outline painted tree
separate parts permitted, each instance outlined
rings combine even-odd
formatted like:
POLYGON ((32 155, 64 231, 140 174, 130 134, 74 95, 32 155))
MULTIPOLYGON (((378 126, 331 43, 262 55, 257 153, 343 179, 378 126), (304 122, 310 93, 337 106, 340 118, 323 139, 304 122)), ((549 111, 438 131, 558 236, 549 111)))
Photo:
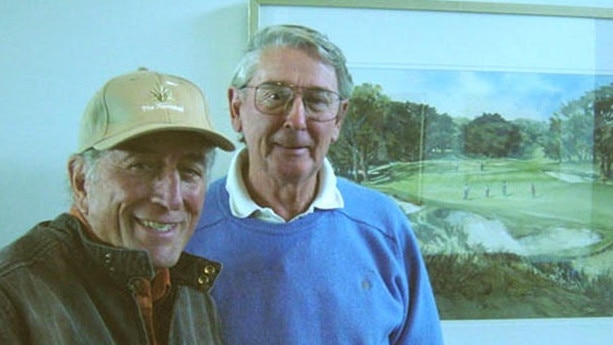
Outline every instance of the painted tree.
POLYGON ((543 152, 545 156, 554 160, 560 163, 562 160, 562 139, 561 135, 562 121, 559 117, 555 115, 549 118, 548 130, 543 136, 542 142, 543 152))
POLYGON ((612 178, 611 167, 613 163, 613 84, 599 88, 594 94, 593 112, 594 114, 594 156, 599 160, 599 172, 601 180, 606 180, 612 178))
POLYGON ((454 153, 457 148, 459 129, 452 117, 447 114, 438 114, 434 108, 428 107, 428 111, 425 112, 426 116, 425 119, 426 123, 424 136, 425 156, 426 159, 437 156, 454 153))
POLYGON ((357 181, 368 179, 368 168, 377 157, 378 150, 383 140, 383 120, 386 108, 389 103, 389 98, 383 94, 381 86, 366 83, 355 87, 352 95, 349 109, 343 121, 343 126, 339 139, 331 148, 329 155, 339 174, 349 177, 357 181))
POLYGON ((529 158, 533 156, 536 150, 542 147, 548 131, 548 122, 523 118, 514 120, 511 122, 520 128, 521 141, 520 139, 521 146, 520 149, 519 156, 523 158, 529 158))
POLYGON ((499 114, 493 114, 485 113, 471 121, 463 127, 464 153, 469 155, 491 157, 491 158, 517 156, 520 151, 521 143, 521 139, 520 130, 518 126, 506 120, 499 114))
POLYGON ((423 126, 424 110, 427 106, 406 101, 406 102, 391 101, 386 109, 384 130, 385 132, 385 146, 390 160, 404 162, 411 162, 420 160, 422 156, 421 153, 422 146, 421 127, 423 126))
POLYGON ((556 115, 562 119, 560 131, 562 156, 564 160, 571 161, 590 161, 593 156, 593 129, 594 125, 593 110, 593 98, 589 94, 579 99, 572 101, 562 106, 556 115))

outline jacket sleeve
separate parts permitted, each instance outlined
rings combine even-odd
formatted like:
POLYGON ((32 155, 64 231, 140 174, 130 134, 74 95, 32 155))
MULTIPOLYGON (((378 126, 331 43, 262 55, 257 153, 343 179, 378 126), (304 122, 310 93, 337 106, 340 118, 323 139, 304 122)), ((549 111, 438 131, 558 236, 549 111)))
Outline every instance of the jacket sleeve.
POLYGON ((22 344, 24 345, 29 343, 24 320, 19 317, 11 300, 6 294, 3 288, 0 285, 0 324, 2 327, 0 330, 0 344, 13 344, 18 345, 22 344))

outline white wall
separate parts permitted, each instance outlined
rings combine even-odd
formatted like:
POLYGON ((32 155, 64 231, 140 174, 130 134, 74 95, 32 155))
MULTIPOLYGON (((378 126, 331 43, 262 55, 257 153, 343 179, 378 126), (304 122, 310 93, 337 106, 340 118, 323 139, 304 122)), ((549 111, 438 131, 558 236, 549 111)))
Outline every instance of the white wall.
MULTIPOLYGON (((0 134, 0 246, 8 243, 39 221, 51 218, 70 207, 66 176, 66 160, 76 147, 76 134, 80 116, 90 97, 112 76, 133 71, 140 66, 184 76, 198 84, 208 96, 216 127, 231 138, 236 138, 227 118, 226 90, 232 71, 247 37, 247 0, 206 1, 202 0, 167 0, 127 1, 123 0, 87 1, 0 0, 0 99, 2 104, 0 134)), ((228 165, 230 154, 219 151, 214 176, 221 176, 228 165)))
MULTIPOLYGON (((231 138, 235 136, 229 124, 226 100, 226 87, 247 37, 247 0, 141 0, 107 0, 103 1, 83 0, 46 1, 42 0, 0 0, 0 99, 2 106, 0 132, 0 246, 7 244, 39 221, 52 218, 70 207, 66 184, 66 159, 76 146, 76 130, 81 113, 90 97, 107 80, 114 75, 132 71, 141 66, 184 76, 196 82, 207 94, 217 128, 231 138)), ((610 319, 563 320, 444 322, 444 332, 448 344, 607 344, 613 334, 610 319)), ((560 4, 564 5, 613 7, 613 0, 515 0, 519 3, 560 4)), ((222 176, 227 167, 231 155, 219 151, 214 177, 222 176)), ((496 0, 490 2, 512 2, 496 0)))

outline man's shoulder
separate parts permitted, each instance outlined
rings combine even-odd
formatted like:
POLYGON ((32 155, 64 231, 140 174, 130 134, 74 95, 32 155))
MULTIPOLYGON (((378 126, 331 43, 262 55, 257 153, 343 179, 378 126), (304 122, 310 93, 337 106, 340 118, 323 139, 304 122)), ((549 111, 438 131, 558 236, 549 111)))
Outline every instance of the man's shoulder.
POLYGON ((371 208, 387 208, 391 206, 398 206, 391 197, 377 190, 358 184, 357 183, 342 177, 337 177, 337 186, 343 197, 345 204, 367 205, 371 208))
POLYGON ((222 177, 215 180, 210 183, 207 189, 206 195, 206 199, 210 199, 209 200, 222 198, 223 196, 222 192, 224 192, 227 178, 227 175, 222 177))
POLYGON ((213 223, 216 223, 224 219, 228 211, 228 194, 225 188, 227 176, 224 176, 212 182, 207 189, 202 213, 198 223, 197 228, 205 227, 213 223))
POLYGON ((366 224, 390 236, 395 236, 396 231, 404 231, 410 227, 407 216, 402 210, 399 203, 390 196, 379 191, 358 184, 344 178, 339 178, 337 184, 343 198, 345 205, 341 212, 354 221, 359 223, 366 224))
POLYGON ((51 265, 52 261, 56 263, 70 251, 66 246, 68 231, 59 231, 63 234, 58 233, 58 227, 67 227, 61 230, 69 230, 66 217, 61 216, 52 221, 45 221, 38 224, 31 229, 25 234, 0 250, 0 278, 17 270, 30 269, 36 269, 36 267, 51 265))

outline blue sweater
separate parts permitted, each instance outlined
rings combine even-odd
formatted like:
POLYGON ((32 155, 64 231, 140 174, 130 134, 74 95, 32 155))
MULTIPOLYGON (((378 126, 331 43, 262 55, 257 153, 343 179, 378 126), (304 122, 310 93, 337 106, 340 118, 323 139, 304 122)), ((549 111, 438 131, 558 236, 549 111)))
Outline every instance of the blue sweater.
POLYGON ((383 194, 360 186, 342 178, 338 178, 338 187, 345 201, 345 208, 333 210, 318 210, 314 213, 289 223, 273 224, 252 218, 238 219, 230 213, 228 196, 224 178, 213 183, 208 190, 202 217, 186 251, 223 263, 223 269, 212 291, 222 320, 223 342, 228 345, 357 344, 371 345, 380 344, 443 344, 438 314, 428 277, 416 240, 406 217, 395 202, 383 194))

